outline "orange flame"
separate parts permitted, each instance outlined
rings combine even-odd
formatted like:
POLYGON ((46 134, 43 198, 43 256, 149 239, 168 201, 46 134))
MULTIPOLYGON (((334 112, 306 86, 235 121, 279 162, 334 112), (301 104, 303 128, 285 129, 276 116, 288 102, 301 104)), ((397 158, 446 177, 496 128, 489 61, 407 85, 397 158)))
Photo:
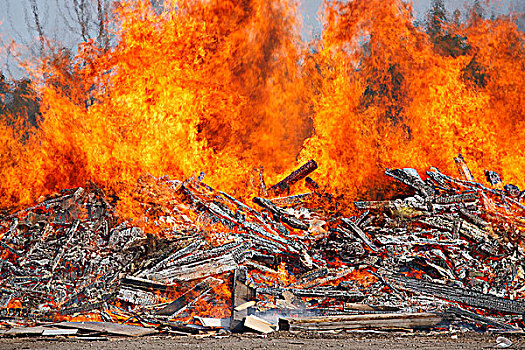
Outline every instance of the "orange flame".
POLYGON ((184 179, 196 171, 205 171, 207 184, 240 195, 252 195, 248 182, 254 166, 264 165, 267 183, 275 182, 301 162, 313 158, 321 165, 314 176, 318 182, 350 197, 366 194, 372 196, 384 183, 383 168, 412 166, 421 171, 432 165, 454 174, 453 156, 461 151, 479 182, 485 168, 499 172, 506 181, 524 187, 525 160, 522 134, 525 124, 525 71, 524 34, 508 19, 471 21, 446 28, 448 35, 460 42, 452 54, 439 49, 424 29, 414 25, 411 6, 400 0, 386 2, 378 0, 326 1, 323 38, 307 45, 299 40, 297 5, 293 0, 166 1, 167 11, 157 15, 147 1, 122 2, 117 11, 117 45, 104 52, 92 42, 84 43, 74 59, 62 53, 45 61, 38 73, 41 79, 36 86, 41 102, 42 123, 28 135, 5 121, 0 124, 0 176, 0 208, 12 208, 27 204, 58 189, 84 185, 89 180, 101 185, 120 198, 121 211, 130 214, 130 194, 137 179, 144 174, 184 179))

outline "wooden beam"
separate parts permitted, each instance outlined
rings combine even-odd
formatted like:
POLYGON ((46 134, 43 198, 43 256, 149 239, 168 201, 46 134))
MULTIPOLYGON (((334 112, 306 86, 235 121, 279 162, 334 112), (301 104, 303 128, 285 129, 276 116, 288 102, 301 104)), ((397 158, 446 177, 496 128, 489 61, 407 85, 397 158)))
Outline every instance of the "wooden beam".
POLYGON ((432 313, 386 313, 382 314, 374 314, 352 315, 314 317, 302 318, 279 318, 279 329, 287 331, 314 330, 359 329, 393 329, 400 328, 415 329, 430 328, 439 324, 444 320, 444 316, 432 313))

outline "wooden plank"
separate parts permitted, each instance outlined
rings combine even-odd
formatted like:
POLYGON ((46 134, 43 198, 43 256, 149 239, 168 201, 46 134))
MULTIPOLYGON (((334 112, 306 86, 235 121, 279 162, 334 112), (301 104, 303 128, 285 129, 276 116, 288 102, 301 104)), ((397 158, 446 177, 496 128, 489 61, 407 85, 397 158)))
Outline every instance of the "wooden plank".
POLYGON ((229 329, 230 327, 230 318, 211 318, 195 316, 194 318, 201 322, 201 323, 204 327, 215 328, 222 328, 229 329))
POLYGON ((252 300, 244 303, 238 306, 234 307, 235 312, 236 311, 240 311, 244 310, 248 308, 256 305, 256 302, 252 300))
POLYGON ((42 332, 42 336, 66 336, 75 335, 78 333, 79 329, 73 328, 71 329, 47 329, 42 332))
POLYGON ((0 336, 33 336, 40 335, 42 334, 44 330, 53 329, 59 329, 57 328, 53 328, 42 326, 36 326, 32 327, 18 327, 12 328, 8 330, 4 330, 0 331, 0 336))
POLYGON ((245 318, 244 323, 244 327, 265 334, 271 333, 271 332, 275 331, 274 326, 270 323, 258 317, 253 315, 250 315, 245 318))
POLYGON ((231 313, 230 330, 235 332, 242 331, 242 321, 248 314, 248 308, 240 308, 238 311, 236 308, 247 304, 255 300, 255 292, 253 289, 246 285, 247 277, 247 271, 246 266, 235 270, 232 288, 232 298, 231 313))
POLYGON ((292 318, 279 318, 279 329, 291 331, 298 330, 323 330, 346 329, 357 329, 361 328, 370 329, 383 329, 406 328, 410 329, 429 328, 443 322, 444 316, 432 313, 384 313, 381 314, 347 315, 300 318, 296 319, 292 318))
POLYGON ((65 328, 74 328, 82 330, 91 331, 116 335, 127 336, 141 336, 150 335, 158 333, 158 331, 154 329, 147 328, 136 326, 115 323, 107 322, 62 322, 53 324, 53 326, 65 328))

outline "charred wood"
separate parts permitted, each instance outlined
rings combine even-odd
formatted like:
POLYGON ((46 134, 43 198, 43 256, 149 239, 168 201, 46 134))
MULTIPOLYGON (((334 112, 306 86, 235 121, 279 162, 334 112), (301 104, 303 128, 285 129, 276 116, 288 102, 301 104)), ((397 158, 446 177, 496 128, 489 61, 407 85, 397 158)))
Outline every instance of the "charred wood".
POLYGON ((474 181, 474 179, 469 168, 468 167, 461 153, 457 155, 459 156, 455 157, 454 160, 458 169, 459 174, 464 178, 464 180, 470 181, 474 181))
POLYGON ((379 250, 377 246, 372 242, 371 242, 366 233, 362 230, 353 222, 349 219, 342 217, 344 218, 341 218, 342 223, 355 234, 374 252, 378 252, 379 250))
POLYGON ((488 309, 499 312, 515 314, 525 314, 525 302, 507 299, 462 288, 455 286, 454 287, 425 281, 400 275, 391 275, 382 277, 403 289, 417 292, 438 297, 443 299, 462 303, 477 308, 488 309))
POLYGON ((476 313, 463 309, 455 307, 450 307, 447 312, 457 315, 457 316, 483 324, 507 331, 519 331, 520 329, 516 327, 506 323, 498 321, 488 317, 485 317, 476 313))
POLYGON ((343 300, 350 301, 358 301, 363 300, 364 296, 361 292, 355 291, 338 290, 334 288, 314 288, 308 289, 286 288, 260 287, 255 289, 257 294, 280 295, 288 291, 298 297, 311 298, 330 298, 343 300))
POLYGON ((385 174, 412 188, 418 192, 421 196, 426 197, 433 195, 435 193, 434 189, 424 182, 422 180, 414 169, 392 169, 394 170, 386 169, 385 174))
POLYGON ((291 226, 291 227, 303 230, 308 230, 308 225, 304 223, 300 220, 289 214, 283 209, 278 207, 271 201, 264 198, 256 197, 252 199, 254 203, 270 211, 274 215, 274 219, 279 220, 291 226))
POLYGON ((310 177, 306 177, 305 179, 306 187, 312 191, 316 191, 320 189, 320 185, 315 181, 311 178, 310 177))
POLYGON ((267 191, 270 196, 277 196, 281 194, 289 191, 290 187, 294 184, 307 176, 312 172, 317 169, 317 164, 314 160, 310 160, 299 168, 291 173, 291 174, 273 186, 267 191))
POLYGON ((271 202, 278 206, 295 206, 309 201, 316 197, 311 193, 303 193, 305 194, 291 195, 293 196, 282 197, 272 198, 271 202))
POLYGON ((488 182, 492 185, 494 186, 501 182, 501 178, 500 178, 499 174, 493 171, 485 170, 485 174, 487 181, 488 182))

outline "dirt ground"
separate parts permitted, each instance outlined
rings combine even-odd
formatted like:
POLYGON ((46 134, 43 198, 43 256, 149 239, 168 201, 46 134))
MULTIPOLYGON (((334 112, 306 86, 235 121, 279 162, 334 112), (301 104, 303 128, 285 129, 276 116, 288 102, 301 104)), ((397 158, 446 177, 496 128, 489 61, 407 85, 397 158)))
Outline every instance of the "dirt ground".
MULTIPOLYGON (((353 349, 360 350, 387 349, 391 350, 398 349, 444 349, 448 350, 463 349, 485 349, 498 348, 496 344, 497 334, 481 334, 470 332, 468 333, 434 335, 422 334, 398 334, 394 333, 378 334, 353 333, 344 335, 310 334, 293 335, 289 333, 279 333, 267 336, 245 335, 233 335, 225 337, 196 337, 162 336, 135 338, 117 338, 109 337, 105 340, 81 340, 70 338, 6 338, 0 339, 0 349, 12 350, 31 349, 55 349, 59 350, 90 349, 132 350, 145 349, 161 350, 174 349, 200 349, 204 350, 227 349, 241 350, 248 349, 270 350, 285 349, 305 349, 309 350, 332 349, 353 349)), ((512 341, 511 349, 525 348, 525 337, 516 335, 505 335, 506 338, 512 341)))

